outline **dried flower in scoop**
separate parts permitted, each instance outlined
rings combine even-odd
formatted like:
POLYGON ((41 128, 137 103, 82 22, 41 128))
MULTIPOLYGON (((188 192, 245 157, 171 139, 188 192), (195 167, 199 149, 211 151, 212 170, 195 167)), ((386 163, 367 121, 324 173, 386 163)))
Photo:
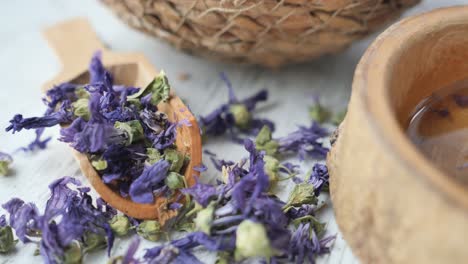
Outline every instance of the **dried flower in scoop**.
POLYGON ((127 235, 131 227, 131 225, 130 221, 127 216, 123 215, 116 215, 109 221, 110 227, 116 236, 123 236, 127 235))

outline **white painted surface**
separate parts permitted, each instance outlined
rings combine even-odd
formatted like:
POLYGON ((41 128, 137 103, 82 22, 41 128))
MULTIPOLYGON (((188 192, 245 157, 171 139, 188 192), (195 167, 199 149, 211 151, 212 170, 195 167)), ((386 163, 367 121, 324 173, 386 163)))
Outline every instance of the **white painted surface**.
MULTIPOLYGON (((85 16, 89 18, 102 40, 115 51, 141 51, 150 59, 157 68, 164 68, 180 96, 188 101, 194 112, 198 114, 205 114, 212 110, 218 102, 226 100, 227 94, 223 84, 218 77, 218 71, 225 71, 233 83, 238 94, 242 97, 265 87, 270 90, 271 101, 259 114, 275 119, 277 126, 276 136, 281 136, 291 131, 296 124, 308 123, 307 107, 310 103, 310 94, 320 93, 325 105, 340 109, 345 107, 350 91, 353 72, 360 57, 376 34, 353 46, 342 54, 331 56, 306 64, 289 67, 277 72, 254 67, 241 67, 208 61, 177 52, 166 44, 129 29, 117 19, 97 1, 89 0, 74 1, 56 0, 17 1, 1 1, 0 32, 0 73, 2 71, 0 103, 0 151, 14 152, 17 148, 26 144, 33 138, 33 133, 29 131, 13 135, 3 132, 10 118, 17 113, 22 113, 26 116, 36 115, 45 111, 40 99, 40 85, 60 71, 60 65, 40 34, 41 29, 62 20, 78 16, 85 16), (176 78, 180 73, 189 73, 192 78, 187 81, 181 81, 176 78)), ((47 150, 37 153, 19 153, 14 155, 13 176, 0 177, 0 204, 14 197, 19 197, 27 201, 36 202, 42 209, 48 196, 48 184, 59 177, 70 175, 77 177, 87 184, 66 145, 53 139, 47 150)), ((339 234, 330 255, 320 258, 318 263, 358 263, 348 246, 339 234)), ((34 245, 25 246, 20 243, 17 247, 17 251, 8 255, 0 255, 0 264, 11 263, 41 263, 41 257, 33 257, 34 245)), ((207 148, 230 159, 239 159, 241 148, 222 140, 214 140, 207 143, 207 148)), ((423 12, 439 6, 461 4, 468 4, 468 0, 445 1, 435 0, 427 0, 408 12, 404 16, 423 12)), ((321 219, 328 223, 329 234, 338 233, 331 207, 326 209, 321 219)), ((117 239, 112 255, 118 255, 125 251, 130 239, 117 239)), ((107 258, 102 252, 86 257, 85 263, 106 263, 107 258)), ((213 263, 213 256, 201 252, 201 258, 208 263, 213 263)), ((45 134, 57 137, 59 129, 51 129, 45 134)), ((147 248, 154 244, 144 242, 140 248, 147 248)))

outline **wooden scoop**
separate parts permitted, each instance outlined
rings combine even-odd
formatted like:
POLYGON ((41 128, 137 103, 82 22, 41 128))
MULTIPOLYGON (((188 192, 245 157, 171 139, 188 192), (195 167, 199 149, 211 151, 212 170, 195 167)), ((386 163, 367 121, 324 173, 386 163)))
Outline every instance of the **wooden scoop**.
MULTIPOLYGON (((43 90, 46 91, 54 86, 63 82, 82 83, 89 83, 88 65, 93 53, 98 50, 102 50, 102 57, 104 65, 114 75, 114 83, 137 87, 144 87, 154 79, 158 72, 141 53, 132 53, 118 54, 107 50, 97 37, 87 19, 78 18, 61 23, 47 29, 43 32, 50 45, 55 51, 63 65, 63 69, 59 75, 44 85, 43 90)), ((157 197, 154 204, 139 204, 121 196, 118 190, 114 190, 104 183, 86 155, 73 150, 74 155, 78 161, 82 171, 93 187, 105 201, 115 208, 132 217, 139 219, 158 219, 162 224, 168 219, 176 215, 177 211, 167 209, 168 199, 157 197)), ((171 97, 167 103, 162 103, 158 105, 159 110, 165 112, 171 121, 187 119, 192 125, 178 127, 176 143, 178 150, 190 156, 190 160, 184 175, 188 185, 192 186, 195 182, 194 177, 199 174, 193 170, 194 166, 201 164, 202 156, 200 131, 196 119, 180 99, 171 90, 171 97)))

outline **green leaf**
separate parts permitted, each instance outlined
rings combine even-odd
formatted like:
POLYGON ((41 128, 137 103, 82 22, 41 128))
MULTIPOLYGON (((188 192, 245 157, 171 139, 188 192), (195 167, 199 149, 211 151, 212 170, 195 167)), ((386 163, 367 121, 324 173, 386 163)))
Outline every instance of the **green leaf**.
POLYGON ((325 108, 319 104, 317 103, 309 108, 309 115, 311 119, 319 123, 322 123, 326 121, 330 118, 331 115, 329 111, 325 108))
POLYGON ((185 159, 183 154, 175 149, 165 149, 164 152, 164 159, 170 163, 171 165, 169 169, 169 171, 176 172, 180 172, 180 171, 184 164, 185 159))
POLYGON ((265 125, 262 128, 257 135, 255 139, 256 149, 260 151, 265 151, 266 154, 271 156, 275 156, 276 155, 278 150, 279 144, 277 141, 272 139, 272 133, 269 127, 265 125))
POLYGON ((165 180, 166 187, 167 186, 172 190, 180 189, 185 187, 184 180, 184 176, 176 172, 169 172, 165 180))
POLYGON ((108 167, 107 161, 103 159, 98 159, 100 160, 92 160, 91 163, 94 168, 99 171, 101 171, 107 169, 107 165, 108 167))
POLYGON ((170 86, 166 75, 164 71, 161 71, 158 76, 155 77, 153 81, 144 88, 141 89, 136 93, 127 97, 129 99, 134 99, 143 97, 151 93, 152 94, 151 98, 151 102, 154 106, 161 102, 165 102, 169 99, 170 93, 170 86))
POLYGON ((315 196, 314 189, 313 185, 306 182, 303 182, 296 185, 290 195, 287 204, 282 208, 286 211, 288 211, 291 207, 295 207, 300 206, 304 204, 316 204, 317 202, 317 197, 315 196))

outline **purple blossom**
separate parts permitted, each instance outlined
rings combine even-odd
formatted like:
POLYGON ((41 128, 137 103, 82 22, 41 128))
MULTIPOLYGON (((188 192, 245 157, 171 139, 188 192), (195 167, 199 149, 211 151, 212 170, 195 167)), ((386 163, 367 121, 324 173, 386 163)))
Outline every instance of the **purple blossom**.
POLYGON ((39 212, 37 208, 34 204, 30 203, 26 204, 25 202, 18 198, 13 198, 13 199, 1 206, 9 213, 9 224, 15 231, 17 237, 24 243, 30 242, 30 235, 35 233, 39 228, 38 226, 39 212))
POLYGON ((331 236, 320 239, 317 237, 316 233, 309 222, 307 223, 301 223, 293 234, 290 243, 289 250, 288 254, 289 260, 294 261, 299 264, 300 263, 304 263, 306 259, 311 263, 315 263, 315 256, 322 254, 329 253, 330 247, 330 243, 334 241, 335 237, 331 236))
POLYGON ((52 138, 50 137, 48 137, 42 140, 41 138, 45 129, 46 128, 39 128, 35 130, 35 139, 25 147, 21 147, 20 150, 27 152, 28 151, 33 151, 37 149, 41 149, 39 150, 46 149, 47 145, 52 138))
POLYGON ((202 263, 189 251, 194 248, 201 246, 211 251, 233 250, 234 244, 232 240, 221 237, 215 239, 202 232, 193 232, 184 237, 183 238, 171 241, 169 244, 155 247, 147 250, 143 258, 150 263, 166 264, 175 263, 202 263))
POLYGON ((44 103, 48 106, 48 111, 53 111, 60 102, 64 102, 66 101, 70 102, 76 100, 76 97, 75 92, 78 86, 79 85, 68 83, 62 83, 62 84, 55 86, 51 89, 49 89, 46 93, 46 98, 43 99, 44 103))
POLYGON ((235 135, 235 128, 237 127, 241 132, 245 132, 248 134, 256 134, 264 125, 268 125, 274 131, 274 125, 272 121, 265 119, 261 119, 251 118, 252 112, 255 110, 256 106, 259 102, 266 101, 268 97, 268 93, 266 90, 262 90, 254 95, 243 100, 239 100, 235 95, 232 85, 225 74, 221 72, 221 77, 224 81, 228 89, 229 98, 227 103, 223 104, 207 115, 199 118, 200 127, 202 128, 207 135, 219 136, 229 131, 234 140, 241 142, 235 135), (236 120, 235 115, 232 111, 232 106, 243 106, 246 120, 241 121, 248 127, 236 125, 236 120))
POLYGON ((42 117, 35 117, 25 118, 20 114, 15 115, 10 121, 10 125, 6 129, 7 132, 11 130, 13 133, 21 131, 23 129, 34 129, 54 126, 63 123, 67 123, 72 121, 71 112, 66 111, 64 108, 58 111, 42 117))
POLYGON ((114 239, 108 222, 115 214, 115 210, 111 210, 100 201, 97 207, 93 205, 93 200, 88 193, 90 189, 77 187, 76 189, 71 189, 68 185, 80 186, 80 182, 74 178, 68 177, 64 177, 50 184, 51 196, 47 202, 44 214, 40 214, 36 206, 32 203, 26 204, 21 199, 14 198, 2 206, 10 215, 9 221, 19 239, 25 243, 30 242, 32 236, 41 236, 40 249, 42 255, 47 263, 57 263, 57 258, 62 257, 65 249, 72 241, 79 240, 88 232, 99 234, 107 237, 108 250, 110 251, 114 239))
POLYGON ((154 136, 150 136, 149 138, 153 141, 153 147, 157 149, 162 150, 169 147, 173 145, 176 139, 177 131, 176 132, 177 124, 178 123, 173 123, 168 126, 165 130, 158 134, 154 136))
POLYGON ((126 252, 122 261, 122 263, 127 264, 138 264, 141 262, 135 257, 136 251, 137 251, 140 244, 140 240, 141 239, 137 238, 133 240, 130 245, 126 252))
POLYGON ((140 203, 154 203, 154 196, 153 192, 158 185, 162 183, 167 175, 168 170, 170 165, 166 160, 161 160, 150 166, 144 168, 143 172, 130 186, 129 194, 133 201, 140 203))
POLYGON ((316 163, 313 167, 312 172, 308 181, 308 182, 314 186, 314 191, 316 196, 318 196, 322 190, 322 189, 327 188, 328 188, 329 181, 329 177, 327 165, 316 163))
POLYGON ((194 170, 198 172, 203 172, 207 171, 207 167, 203 164, 199 164, 201 165, 197 165, 193 167, 193 171, 194 170))
POLYGON ((98 51, 93 54, 89 68, 90 79, 90 83, 92 84, 96 83, 100 83, 104 82, 105 75, 107 71, 106 70, 103 65, 101 59, 102 55, 102 51, 98 51))
POLYGON ((6 217, 5 215, 1 215, 0 218, 0 228, 3 227, 5 227, 7 225, 6 221, 6 217))
POLYGON ((82 121, 77 121, 75 120, 72 124, 70 128, 66 128, 62 134, 61 140, 65 142, 70 143, 73 148, 82 153, 93 153, 105 150, 107 148, 111 145, 123 143, 125 138, 113 125, 108 124, 86 123, 86 124, 82 121))
POLYGON ((189 194, 194 200, 198 202, 201 206, 206 207, 213 198, 217 196, 217 190, 215 186, 208 184, 201 183, 201 182, 197 180, 196 184, 189 188, 181 189, 182 193, 187 194, 189 194))
POLYGON ((317 123, 313 122, 310 127, 299 126, 297 130, 291 133, 284 137, 278 139, 279 147, 278 149, 280 153, 298 153, 300 159, 303 160, 307 156, 314 158, 324 159, 329 150, 329 149, 323 146, 318 140, 328 135, 328 131, 323 128, 317 123))

